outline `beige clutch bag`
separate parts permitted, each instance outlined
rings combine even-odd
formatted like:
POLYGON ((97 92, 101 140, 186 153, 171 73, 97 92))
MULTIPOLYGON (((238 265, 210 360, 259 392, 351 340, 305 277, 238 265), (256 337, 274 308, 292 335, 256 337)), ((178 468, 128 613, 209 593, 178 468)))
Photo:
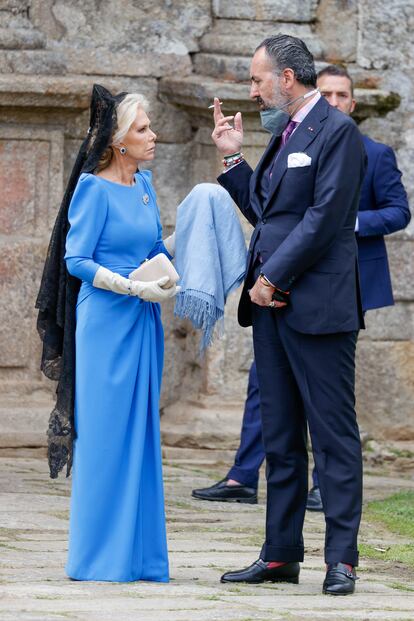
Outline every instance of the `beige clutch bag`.
POLYGON ((165 287, 169 287, 178 282, 179 278, 180 278, 172 263, 165 254, 159 253, 149 260, 147 259, 136 269, 129 274, 129 279, 137 281, 149 282, 158 280, 166 276, 169 276, 169 281, 165 287))

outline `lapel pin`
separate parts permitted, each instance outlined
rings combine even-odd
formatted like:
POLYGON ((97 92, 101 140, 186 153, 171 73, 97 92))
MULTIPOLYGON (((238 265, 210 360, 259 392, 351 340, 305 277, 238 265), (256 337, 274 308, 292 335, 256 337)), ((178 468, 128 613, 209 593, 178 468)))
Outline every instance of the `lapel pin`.
POLYGON ((312 132, 315 130, 313 128, 309 126, 308 129, 308 130, 312 132))
POLYGON ((149 196, 148 194, 144 194, 142 198, 143 201, 146 206, 148 204, 150 199, 149 200, 149 196))

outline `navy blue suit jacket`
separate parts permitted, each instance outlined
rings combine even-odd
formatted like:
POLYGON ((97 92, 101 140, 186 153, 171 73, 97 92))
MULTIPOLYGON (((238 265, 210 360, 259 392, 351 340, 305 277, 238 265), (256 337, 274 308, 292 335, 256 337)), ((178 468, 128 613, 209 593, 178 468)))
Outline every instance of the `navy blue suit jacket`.
POLYGON ((411 217, 406 193, 401 181, 401 173, 398 169, 395 156, 393 150, 388 146, 374 141, 367 136, 363 136, 363 142, 368 158, 368 165, 362 188, 358 216, 359 229, 357 236, 362 304, 364 310, 388 306, 394 303, 384 235, 397 231, 406 227, 411 217))
POLYGON ((277 156, 268 192, 263 201, 260 189, 261 176, 275 155, 280 139, 273 137, 254 172, 245 161, 217 178, 219 183, 226 188, 243 213, 255 228, 251 239, 247 262, 247 275, 239 306, 239 321, 242 326, 251 325, 251 304, 247 289, 250 283, 255 259, 259 252, 263 260, 262 272, 279 288, 290 291, 290 304, 279 312, 283 314, 290 327, 300 332, 312 334, 324 334, 357 330, 364 326, 359 290, 355 228, 361 186, 365 170, 366 157, 361 136, 353 120, 329 105, 325 99, 321 97, 277 156), (305 152, 312 160, 310 166, 288 167, 288 154, 305 152))

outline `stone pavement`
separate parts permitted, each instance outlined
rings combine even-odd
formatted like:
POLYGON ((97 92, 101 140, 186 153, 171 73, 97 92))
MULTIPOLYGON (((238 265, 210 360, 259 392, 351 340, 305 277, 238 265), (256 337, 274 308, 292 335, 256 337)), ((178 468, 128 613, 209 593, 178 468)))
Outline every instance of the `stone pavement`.
MULTIPOLYGON (((300 585, 227 586, 219 583, 220 574, 227 569, 242 567, 256 558, 262 541, 265 506, 263 484, 259 506, 206 503, 190 499, 192 487, 207 485, 223 475, 225 468, 217 463, 217 458, 231 456, 207 451, 192 451, 170 448, 165 455, 165 474, 171 578, 170 584, 140 583, 83 583, 69 581, 64 573, 70 481, 61 478, 55 481, 49 480, 46 462, 40 451, 0 451, 1 474, 0 541, 1 550, 0 603, 0 621, 57 621, 62 619, 96 621, 191 621, 224 620, 228 621, 332 619, 351 620, 412 620, 414 616, 413 572, 400 563, 362 560, 355 597, 333 598, 320 594, 324 573, 322 554, 324 523, 321 514, 307 514, 305 528, 306 562, 302 565, 300 585)), ((409 475, 393 477, 371 471, 365 475, 365 499, 382 498, 400 489, 413 488, 409 475)), ((384 548, 388 543, 405 542, 379 527, 363 523, 361 541, 384 548)))

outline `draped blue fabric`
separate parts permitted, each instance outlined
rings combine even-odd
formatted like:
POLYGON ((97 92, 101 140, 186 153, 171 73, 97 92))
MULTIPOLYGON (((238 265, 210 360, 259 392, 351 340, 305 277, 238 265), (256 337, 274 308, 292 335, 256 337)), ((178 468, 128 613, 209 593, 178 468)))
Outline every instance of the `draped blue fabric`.
POLYGON ((231 198, 227 191, 216 184, 204 183, 195 186, 179 206, 177 210, 175 264, 180 277, 181 292, 176 296, 175 313, 178 317, 190 319, 194 326, 202 331, 201 351, 211 344, 216 323, 223 319, 226 300, 230 293, 240 286, 243 281, 246 267, 246 245, 242 229, 231 198))
POLYGON ((168 582, 169 576, 165 521, 159 422, 159 398, 163 361, 163 334, 159 305, 96 288, 91 284, 100 265, 126 276, 146 258, 160 252, 167 253, 162 242, 159 214, 149 172, 139 172, 135 177, 135 185, 128 187, 88 174, 81 175, 69 209, 70 228, 66 245, 66 258, 68 270, 83 281, 78 297, 76 335, 75 442, 70 521, 69 549, 66 571, 69 576, 78 580, 126 581, 145 580, 168 582))

